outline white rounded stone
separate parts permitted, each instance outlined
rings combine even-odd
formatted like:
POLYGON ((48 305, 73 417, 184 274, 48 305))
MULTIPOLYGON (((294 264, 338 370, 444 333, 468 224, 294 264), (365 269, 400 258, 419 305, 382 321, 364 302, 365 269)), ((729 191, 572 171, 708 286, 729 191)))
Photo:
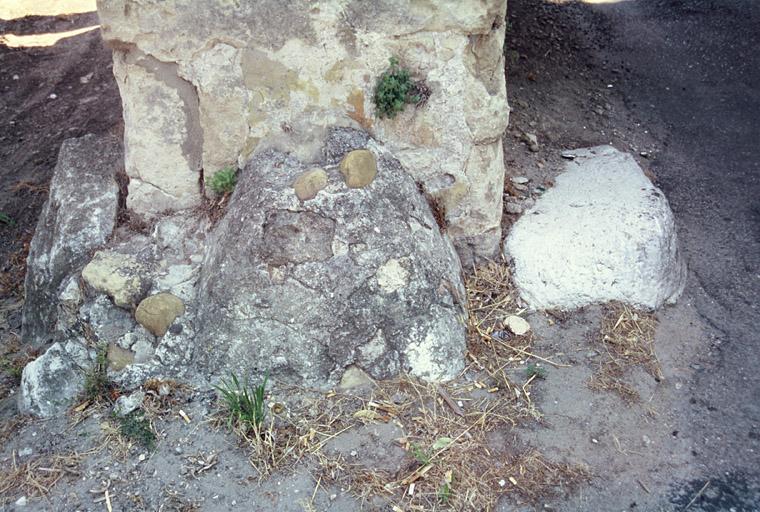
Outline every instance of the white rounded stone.
POLYGON ((514 264, 514 278, 524 301, 533 309, 572 309, 595 303, 617 300, 652 309, 675 301, 683 290, 686 275, 685 266, 680 254, 673 215, 664 194, 651 183, 631 156, 608 146, 573 151, 576 158, 566 163, 566 171, 557 177, 555 187, 548 191, 514 225, 505 242, 504 253, 514 264))

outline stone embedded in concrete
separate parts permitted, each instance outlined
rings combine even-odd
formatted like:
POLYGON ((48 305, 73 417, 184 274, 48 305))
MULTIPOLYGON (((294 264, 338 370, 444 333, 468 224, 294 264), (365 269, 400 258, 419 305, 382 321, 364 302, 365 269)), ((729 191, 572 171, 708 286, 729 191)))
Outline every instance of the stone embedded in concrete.
POLYGON ((174 320, 185 312, 185 306, 181 299, 169 293, 163 292, 143 299, 138 306, 135 312, 135 319, 150 332, 154 335, 159 337, 164 335, 174 320))
POLYGON ((92 366, 92 357, 85 345, 85 341, 81 339, 55 343, 42 355, 28 364, 23 370, 18 399, 19 410, 23 413, 31 414, 42 417, 49 417, 61 413, 71 406, 83 389, 87 372, 92 366))
POLYGON ((340 171, 344 178, 346 185, 350 188, 363 188, 367 186, 374 180, 377 173, 377 164, 374 156, 370 151, 361 149, 352 151, 344 156, 340 164, 340 171))
MULTIPOLYGON (((450 241, 439 229, 413 178, 373 141, 368 147, 377 157, 379 170, 371 187, 352 189, 335 179, 311 201, 301 202, 292 192, 291 184, 307 167, 297 159, 272 150, 257 154, 243 170, 225 215, 210 234, 202 269, 198 299, 198 333, 195 339, 194 366, 208 375, 257 375, 267 370, 274 379, 321 387, 337 385, 348 366, 354 365, 374 378, 386 378, 405 372, 432 381, 454 378, 462 368, 465 345, 464 310, 449 290, 464 294, 458 258, 450 241)), ((340 172, 335 166, 327 166, 328 175, 340 172)))
POLYGON ((514 225, 505 242, 504 254, 514 262, 514 278, 524 301, 533 309, 572 309, 591 304, 616 300, 648 308, 655 308, 675 301, 683 290, 686 274, 678 243, 673 215, 664 194, 651 183, 631 156, 607 145, 588 149, 574 151, 575 159, 566 164, 566 171, 555 178, 556 185, 542 196, 514 225))
MULTIPOLYGON (((50 193, 41 213, 30 247, 25 284, 25 299, 22 324, 22 338, 26 344, 39 345, 53 338, 58 318, 57 310, 60 295, 65 287, 73 294, 72 282, 67 278, 85 263, 93 250, 105 243, 115 227, 119 192, 115 174, 121 169, 123 154, 120 141, 112 136, 86 135, 77 139, 69 139, 63 142, 50 186, 50 193)), ((64 307, 74 306, 78 299, 73 296, 61 298, 65 303, 64 307)), ((61 329, 67 329, 69 320, 62 319, 61 329)))
POLYGON ((327 173, 322 168, 316 168, 305 172, 298 176, 294 182, 293 187, 296 195, 300 200, 305 201, 316 197, 317 193, 322 190, 327 186, 328 178, 327 173))
POLYGON ((111 297, 117 306, 128 309, 134 308, 147 292, 150 286, 150 281, 146 279, 147 269, 134 256, 110 251, 98 251, 93 258, 85 267, 82 272, 82 278, 90 287, 111 297))
POLYGON ((150 214, 189 207, 201 200, 197 184, 200 168, 207 177, 228 164, 242 167, 256 149, 274 148, 289 152, 303 161, 316 161, 325 131, 334 125, 368 130, 391 151, 430 195, 446 205, 445 214, 455 244, 466 265, 481 256, 493 256, 498 250, 504 168, 500 139, 508 120, 503 53, 506 0, 487 0, 476 2, 421 2, 409 0, 327 0, 317 8, 305 1, 281 2, 266 0, 247 2, 176 0, 168 10, 162 1, 104 0, 97 3, 104 37, 116 49, 114 70, 124 103, 127 171, 131 175, 129 207, 150 214), (394 119, 378 119, 374 114, 373 92, 376 78, 388 67, 389 57, 394 56, 430 89, 430 96, 421 106, 410 105, 394 119))

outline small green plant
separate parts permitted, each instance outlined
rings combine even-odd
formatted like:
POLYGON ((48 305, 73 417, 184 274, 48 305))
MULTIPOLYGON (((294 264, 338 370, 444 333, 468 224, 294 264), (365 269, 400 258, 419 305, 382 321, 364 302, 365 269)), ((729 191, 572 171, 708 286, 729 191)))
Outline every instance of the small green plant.
POLYGON ((151 427, 149 420, 145 418, 144 414, 140 411, 136 410, 124 416, 115 416, 118 426, 120 434, 126 438, 140 445, 149 450, 153 450, 156 442, 156 436, 151 427))
POLYGON ((18 361, 3 356, 0 360, 0 370, 6 373, 15 383, 20 383, 24 367, 24 365, 18 361))
POLYGON ((8 214, 4 212, 0 212, 0 224, 4 224, 10 226, 11 226, 15 225, 15 221, 8 214))
POLYGON ((417 85, 411 80, 409 71, 400 66, 398 59, 392 56, 389 60, 390 66, 386 71, 381 74, 377 81, 374 97, 374 101, 379 118, 392 118, 405 109, 406 104, 421 102, 422 97, 417 92, 417 85))
POLYGON ((546 379, 546 370, 542 367, 538 366, 532 363, 527 366, 526 370, 526 374, 528 379, 534 377, 538 379, 546 379))
POLYGON ((84 394, 85 398, 93 402, 101 401, 102 399, 111 400, 111 392, 114 386, 107 376, 108 359, 107 358, 107 347, 104 345, 98 348, 95 364, 85 377, 84 394))
POLYGON ((223 195, 231 193, 236 185, 237 177, 237 171, 231 167, 227 167, 215 173, 211 178, 209 182, 209 186, 214 193, 218 195, 223 195))
POLYGON ((429 465, 431 461, 431 456, 428 451, 421 446, 415 443, 411 445, 412 454, 417 461, 423 466, 429 465))
POLYGON ((440 502, 444 504, 448 503, 450 499, 452 491, 451 486, 448 482, 444 482, 438 490, 437 492, 437 496, 440 502))
POLYGON ((228 427, 232 428, 236 424, 240 424, 249 429, 257 430, 266 417, 265 394, 266 385, 269 378, 267 373, 261 383, 251 387, 246 379, 242 385, 235 374, 231 373, 229 382, 221 378, 222 386, 214 386, 220 393, 226 405, 228 414, 228 427))

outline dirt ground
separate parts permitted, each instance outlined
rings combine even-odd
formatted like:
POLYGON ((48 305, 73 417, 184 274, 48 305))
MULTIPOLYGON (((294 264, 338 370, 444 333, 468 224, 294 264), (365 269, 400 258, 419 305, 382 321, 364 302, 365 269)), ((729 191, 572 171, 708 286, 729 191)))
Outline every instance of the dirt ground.
MULTIPOLYGON (((214 390, 177 390, 155 403, 149 414, 156 440, 152 448, 125 439, 107 408, 86 404, 66 417, 43 421, 19 417, 15 411, 17 364, 24 356, 14 342, 20 323, 20 257, 36 223, 61 140, 87 133, 120 130, 120 102, 110 68, 110 56, 95 30, 44 48, 11 48, 1 45, 0 210, 13 220, 0 226, 3 285, 0 313, 2 380, 0 387, 0 467, 15 470, 12 485, 0 484, 0 510, 164 510, 449 510, 482 510, 468 494, 483 485, 499 498, 494 510, 595 510, 606 511, 757 510, 760 494, 741 474, 707 474, 700 462, 705 442, 684 409, 702 399, 692 391, 695 378, 720 347, 720 335, 696 309, 690 292, 675 306, 659 311, 653 341, 661 376, 637 364, 621 374, 629 395, 590 389, 610 354, 597 340, 606 309, 596 306, 570 313, 534 314, 527 317, 534 331, 521 350, 509 351, 502 383, 472 359, 468 373, 445 389, 469 413, 501 403, 508 418, 482 430, 434 394, 392 383, 332 397, 310 397, 298 390, 270 390, 269 401, 282 405, 309 456, 290 458, 263 481, 256 448, 214 420, 220 408, 214 390), (421 463, 413 441, 448 439, 474 450, 455 459, 439 454, 448 465, 421 463), (462 480, 464 459, 484 457, 490 467, 480 467, 481 483, 462 480), (429 465, 432 469, 414 483, 419 490, 391 487, 429 465), (319 414, 340 409, 343 419, 332 423, 319 414), (482 383, 502 389, 490 392, 475 383, 482 383), (453 496, 442 491, 448 482, 453 496)), ((624 59, 606 59, 603 49, 610 34, 609 20, 583 4, 526 0, 510 0, 506 49, 507 78, 512 113, 504 144, 508 176, 529 178, 506 185, 505 228, 548 187, 562 166, 561 150, 610 143, 633 154, 656 181, 654 161, 667 149, 663 144, 669 128, 655 118, 639 119, 620 88, 634 73, 624 59), (538 147, 529 148, 527 134, 536 135, 538 147)), ((97 23, 93 13, 0 22, 3 33, 26 34, 69 30, 97 23)), ((472 344, 475 359, 482 346, 472 344)))

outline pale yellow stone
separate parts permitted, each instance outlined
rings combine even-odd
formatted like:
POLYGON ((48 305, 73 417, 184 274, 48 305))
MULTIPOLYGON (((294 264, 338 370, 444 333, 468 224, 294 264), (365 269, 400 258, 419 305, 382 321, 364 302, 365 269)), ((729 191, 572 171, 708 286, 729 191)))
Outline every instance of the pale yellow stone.
POLYGON ((375 156, 368 150, 355 150, 348 153, 343 159, 340 164, 340 170, 344 177, 346 184, 349 188, 363 188, 369 185, 374 179, 377 173, 377 166, 375 156))
POLYGON ((163 292, 146 298, 140 302, 135 312, 135 319, 149 331, 156 336, 163 336, 176 318, 185 313, 185 307, 182 300, 170 293, 163 292))
POLYGON ((90 262, 85 267, 82 272, 82 278, 90 287, 111 297, 116 305, 128 309, 132 308, 146 291, 146 283, 143 278, 145 271, 144 267, 130 255, 104 251, 98 251, 90 262))
POLYGON ((293 186, 296 196, 302 201, 313 199, 318 193, 320 191, 326 187, 328 178, 327 174, 322 168, 316 168, 305 172, 297 177, 293 184, 293 186))
POLYGON ((107 351, 108 368, 114 370, 119 371, 134 363, 135 358, 135 354, 131 351, 120 347, 114 343, 109 343, 107 351))
POLYGON ((372 386, 374 382, 369 375, 368 375, 362 370, 356 366, 353 365, 348 367, 341 378, 338 388, 342 390, 348 390, 352 389, 372 386))

